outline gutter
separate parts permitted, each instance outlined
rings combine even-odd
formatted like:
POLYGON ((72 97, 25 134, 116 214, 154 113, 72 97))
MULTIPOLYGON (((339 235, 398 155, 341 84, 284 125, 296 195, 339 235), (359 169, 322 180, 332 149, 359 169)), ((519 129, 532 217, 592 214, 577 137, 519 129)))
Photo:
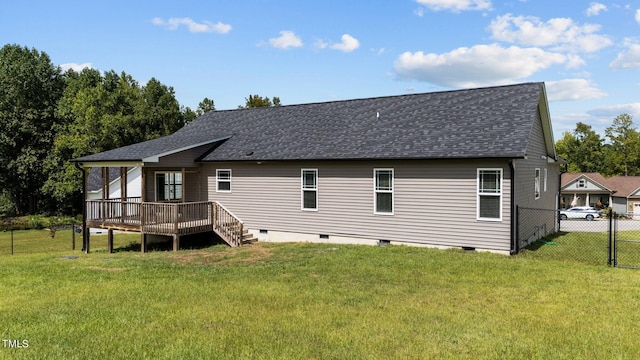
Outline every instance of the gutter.
POLYGON ((518 231, 518 216, 517 205, 515 205, 515 168, 514 159, 510 159, 508 162, 511 174, 510 178, 511 184, 511 189, 510 193, 511 199, 511 227, 510 232, 511 244, 510 255, 514 255, 519 252, 518 231))

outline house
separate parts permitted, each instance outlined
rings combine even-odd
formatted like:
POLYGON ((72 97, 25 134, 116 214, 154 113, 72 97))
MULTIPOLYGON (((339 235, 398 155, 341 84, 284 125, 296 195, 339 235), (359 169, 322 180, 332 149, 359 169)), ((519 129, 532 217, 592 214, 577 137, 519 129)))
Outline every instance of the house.
MULTIPOLYGON (((333 243, 394 244, 483 250, 514 254, 533 237, 517 226, 523 221, 540 236, 557 231, 557 222, 554 218, 530 216, 524 219, 516 219, 517 208, 557 209, 559 188, 559 160, 555 151, 544 83, 525 83, 513 85, 285 106, 207 112, 172 135, 72 160, 86 170, 91 168, 138 167, 142 170, 141 198, 131 201, 125 196, 119 199, 86 200, 86 226, 140 232, 143 252, 148 234, 173 237, 174 249, 178 249, 181 237, 187 234, 213 231, 232 245, 241 245, 244 237, 253 236, 262 241, 316 241, 333 243)), ((85 250, 89 250, 89 238, 85 235, 85 250)))
POLYGON ((617 213, 624 214, 640 214, 640 176, 615 176, 607 178, 598 173, 563 173, 561 179, 561 207, 566 208, 575 206, 610 207, 617 213))
MULTIPOLYGON (((116 199, 121 197, 121 175, 120 168, 115 168, 105 168, 109 170, 109 175, 102 174, 101 168, 91 168, 87 180, 87 192, 86 199, 91 200, 96 200, 103 199, 104 187, 103 176, 108 176, 106 183, 108 187, 108 196, 105 196, 104 198, 116 199)), ((141 168, 138 167, 126 168, 126 178, 127 196, 130 198, 141 197, 141 179, 142 173, 141 168)))

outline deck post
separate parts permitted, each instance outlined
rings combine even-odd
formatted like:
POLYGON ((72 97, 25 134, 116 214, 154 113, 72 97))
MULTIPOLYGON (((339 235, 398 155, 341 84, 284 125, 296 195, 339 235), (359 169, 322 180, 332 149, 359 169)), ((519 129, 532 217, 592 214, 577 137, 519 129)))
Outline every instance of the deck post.
POLYGON ((90 229, 87 228, 85 232, 86 232, 86 236, 85 249, 84 249, 86 254, 89 254, 90 252, 90 237, 91 239, 90 233, 90 229))
POLYGON ((108 248, 107 252, 109 253, 113 253, 113 229, 108 229, 108 248))
POLYGON ((180 235, 179 235, 176 233, 174 233, 173 236, 173 251, 178 251, 179 249, 180 235))
POLYGON ((143 232, 141 232, 141 253, 145 253, 146 251, 146 234, 143 232))

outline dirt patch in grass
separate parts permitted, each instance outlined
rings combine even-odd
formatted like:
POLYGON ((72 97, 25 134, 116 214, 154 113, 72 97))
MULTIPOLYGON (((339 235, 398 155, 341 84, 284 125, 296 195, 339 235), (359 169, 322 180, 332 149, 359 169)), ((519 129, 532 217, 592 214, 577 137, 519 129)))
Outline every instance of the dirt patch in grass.
POLYGON ((124 268, 115 268, 96 266, 89 266, 85 268, 91 270, 107 271, 110 272, 116 272, 123 271, 126 269, 124 268))
POLYGON ((174 259, 177 263, 187 265, 215 265, 219 266, 248 265, 260 263, 272 256, 272 249, 257 244, 249 246, 229 248, 216 252, 208 252, 202 251, 183 253, 178 253, 169 257, 174 259))

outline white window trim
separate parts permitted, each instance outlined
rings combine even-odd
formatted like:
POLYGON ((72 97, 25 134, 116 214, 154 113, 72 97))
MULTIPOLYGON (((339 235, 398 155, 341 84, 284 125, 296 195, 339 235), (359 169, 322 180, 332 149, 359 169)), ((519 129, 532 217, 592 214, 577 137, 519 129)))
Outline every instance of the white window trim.
POLYGON ((154 171, 154 198, 156 202, 163 201, 171 202, 174 201, 181 201, 185 195, 184 192, 185 188, 184 187, 184 182, 185 180, 183 176, 181 171, 171 170, 156 170, 158 171, 154 171), (181 198, 171 199, 159 200, 158 197, 158 183, 157 174, 181 174, 181 181, 180 185, 181 189, 181 198))
POLYGON ((547 192, 547 184, 548 174, 548 170, 546 167, 544 170, 544 174, 543 191, 546 192, 547 192))
POLYGON ((231 193, 232 191, 232 170, 230 169, 216 169, 216 192, 225 193, 231 193), (220 182, 229 182, 229 190, 220 190, 219 186, 220 182), (220 177, 220 172, 229 172, 229 179, 227 180, 221 180, 220 177))
POLYGON ((306 211, 313 211, 317 212, 319 207, 318 200, 318 192, 319 194, 318 185, 318 179, 319 181, 318 173, 318 169, 304 168, 301 171, 301 210, 306 211), (305 191, 315 191, 315 200, 316 208, 304 208, 304 195, 305 191), (315 188, 305 188, 304 177, 304 173, 310 171, 315 173, 315 188))
POLYGON ((541 172, 540 168, 535 168, 534 173, 534 199, 536 200, 540 199, 541 195, 541 172))
POLYGON ((477 220, 482 221, 488 221, 501 222, 503 217, 503 199, 504 187, 503 168, 478 168, 476 178, 477 187, 476 192, 476 208, 477 220), (500 178, 500 193, 480 193, 480 171, 498 171, 500 178), (480 216, 480 196, 498 196, 500 200, 500 205, 499 218, 488 218, 480 216))
POLYGON ((586 180, 584 179, 579 179, 577 182, 576 187, 579 188, 586 188, 586 180))
POLYGON ((390 216, 394 215, 395 211, 395 193, 394 195, 395 187, 395 175, 394 168, 374 168, 373 173, 373 204, 374 214, 379 215, 385 215, 390 216), (391 171, 391 190, 379 190, 376 188, 377 174, 378 171, 391 171), (390 193, 392 202, 391 203, 391 212, 377 212, 377 193, 390 193))

